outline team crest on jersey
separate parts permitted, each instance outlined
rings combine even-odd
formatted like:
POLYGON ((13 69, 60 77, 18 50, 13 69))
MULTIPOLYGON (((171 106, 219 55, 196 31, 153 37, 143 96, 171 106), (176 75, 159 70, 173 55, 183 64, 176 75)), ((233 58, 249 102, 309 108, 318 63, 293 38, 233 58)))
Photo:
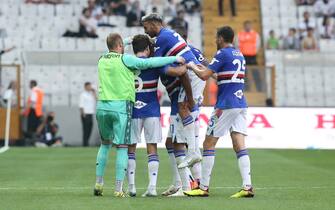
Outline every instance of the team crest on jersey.
POLYGON ((146 106, 148 104, 141 101, 139 101, 139 100, 135 102, 134 106, 135 107, 133 108, 140 109, 146 106))
POLYGON ((243 91, 241 90, 239 90, 234 93, 234 94, 237 98, 242 99, 243 95, 243 91))

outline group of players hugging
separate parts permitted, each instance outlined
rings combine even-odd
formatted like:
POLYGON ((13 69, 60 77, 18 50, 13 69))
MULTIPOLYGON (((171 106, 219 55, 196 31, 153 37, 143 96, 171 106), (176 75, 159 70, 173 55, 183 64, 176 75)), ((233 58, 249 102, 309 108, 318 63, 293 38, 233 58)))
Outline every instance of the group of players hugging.
POLYGON ((231 27, 227 26, 218 28, 216 36, 217 52, 209 64, 200 51, 187 43, 187 32, 182 28, 169 29, 165 27, 161 16, 155 13, 142 17, 142 22, 146 35, 140 34, 123 40, 121 36, 115 32, 107 37, 107 45, 109 52, 101 56, 98 63, 99 87, 99 98, 96 109, 96 116, 101 137, 101 145, 97 154, 96 169, 96 182, 94 188, 94 195, 102 197, 104 182, 103 178, 110 148, 115 145, 116 151, 116 176, 114 196, 121 197, 136 196, 135 174, 136 168, 136 144, 141 142, 141 136, 143 129, 147 148, 149 184, 143 197, 153 197, 158 196, 156 186, 159 167, 159 158, 156 145, 162 141, 160 118, 160 106, 157 95, 157 87, 159 79, 165 87, 171 102, 170 127, 165 144, 168 154, 173 177, 172 185, 161 194, 165 196, 209 196, 209 186, 211 174, 215 158, 215 146, 219 138, 230 132, 243 184, 241 190, 231 196, 235 198, 250 197, 254 196, 251 180, 249 155, 245 145, 247 104, 243 93, 245 70, 245 60, 240 51, 233 47, 234 33, 231 27), (204 141, 202 155, 199 148, 199 110, 203 99, 202 95, 206 81, 211 77, 216 79, 218 87, 217 101, 208 125, 206 137, 204 141), (124 53, 125 45, 132 45, 134 55, 124 53), (123 191, 122 185, 126 176, 128 180, 128 191, 123 191))

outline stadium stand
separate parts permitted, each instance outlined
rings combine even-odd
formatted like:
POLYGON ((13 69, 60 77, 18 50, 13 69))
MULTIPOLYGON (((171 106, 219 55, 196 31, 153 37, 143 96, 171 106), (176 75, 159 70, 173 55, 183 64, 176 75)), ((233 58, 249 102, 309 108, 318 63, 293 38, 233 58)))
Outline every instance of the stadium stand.
MULTIPOLYGON (((0 49, 16 45, 18 49, 6 54, 2 57, 2 62, 9 64, 14 63, 23 64, 24 69, 23 73, 30 76, 23 77, 23 84, 28 84, 29 79, 34 78, 40 82, 40 84, 46 92, 46 106, 77 106, 78 101, 76 97, 80 92, 83 81, 90 81, 96 77, 95 66, 96 62, 92 62, 85 66, 79 66, 70 61, 65 64, 56 63, 52 61, 39 66, 37 60, 45 58, 50 59, 47 52, 70 53, 74 60, 79 56, 89 56, 85 52, 95 52, 97 58, 102 52, 106 51, 106 46, 105 37, 112 32, 118 32, 124 37, 144 32, 143 27, 126 27, 126 17, 122 16, 107 16, 107 23, 117 27, 98 27, 97 33, 98 39, 80 38, 73 38, 61 37, 66 30, 79 31, 79 19, 83 8, 87 6, 87 1, 66 1, 69 3, 56 5, 46 4, 27 4, 19 0, 10 0, 10 3, 3 1, 0 2, 0 27, 4 26, 6 36, 0 38, 0 49), (71 84, 69 88, 63 87, 61 92, 59 89, 59 84, 71 84), (59 78, 51 84, 46 82, 48 78, 59 78), (48 66, 50 65, 58 65, 58 67, 48 66), (34 57, 33 62, 30 58, 34 57), (41 52, 36 54, 33 52, 41 52), (18 18, 12 18, 14 16, 18 18)), ((199 15, 186 15, 185 19, 190 25, 189 33, 191 34, 189 42, 198 48, 202 50, 202 42, 201 19, 199 15)), ((142 9, 148 12, 151 12, 151 6, 149 1, 141 1, 142 9)), ((158 5, 158 11, 163 11, 164 4, 158 5)), ((165 17, 166 22, 173 18, 171 17, 165 17)), ((24 92, 29 89, 23 88, 24 92)))
MULTIPOLYGON (((317 107, 326 106, 330 107, 335 105, 335 101, 331 94, 335 89, 335 84, 328 81, 334 76, 334 63, 331 58, 335 51, 335 39, 321 39, 319 30, 315 30, 315 34, 318 39, 318 50, 311 52, 276 50, 265 50, 265 56, 267 65, 275 65, 276 69, 276 104, 279 106, 317 107)), ((269 30, 273 30, 282 37, 285 36, 289 28, 294 28, 299 29, 305 12, 311 13, 310 22, 315 23, 316 29, 322 27, 322 21, 323 17, 315 17, 313 5, 302 6, 298 6, 294 0, 261 0, 262 13, 263 39, 264 43, 268 38, 269 30)))

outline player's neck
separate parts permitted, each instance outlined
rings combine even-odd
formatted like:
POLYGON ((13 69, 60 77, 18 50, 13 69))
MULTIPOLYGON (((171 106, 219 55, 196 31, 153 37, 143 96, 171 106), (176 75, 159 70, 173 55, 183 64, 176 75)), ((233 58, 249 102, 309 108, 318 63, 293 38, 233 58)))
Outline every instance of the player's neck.
POLYGON ((234 47, 232 43, 224 43, 222 47, 223 48, 229 48, 234 47))

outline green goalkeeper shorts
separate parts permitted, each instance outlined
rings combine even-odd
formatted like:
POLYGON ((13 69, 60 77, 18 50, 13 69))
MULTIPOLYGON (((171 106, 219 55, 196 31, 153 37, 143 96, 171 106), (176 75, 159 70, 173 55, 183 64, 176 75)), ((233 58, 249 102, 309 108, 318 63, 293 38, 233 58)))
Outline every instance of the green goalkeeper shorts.
POLYGON ((100 110, 98 108, 96 115, 98 126, 99 132, 102 140, 107 141, 112 141, 113 144, 118 145, 128 144, 127 145, 133 144, 130 137, 131 133, 131 111, 126 113, 122 113, 114 111, 100 110))

